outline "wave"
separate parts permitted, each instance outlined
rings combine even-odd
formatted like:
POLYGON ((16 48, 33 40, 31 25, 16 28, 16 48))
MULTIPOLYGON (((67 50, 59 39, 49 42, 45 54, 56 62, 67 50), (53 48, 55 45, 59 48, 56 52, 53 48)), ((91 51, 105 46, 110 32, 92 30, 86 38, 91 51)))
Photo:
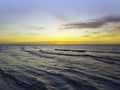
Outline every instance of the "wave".
POLYGON ((96 60, 104 62, 110 64, 115 64, 114 60, 115 61, 116 61, 120 62, 119 57, 118 59, 113 57, 103 56, 97 56, 86 54, 67 54, 54 52, 50 52, 41 50, 39 52, 43 53, 48 54, 60 55, 69 56, 73 56, 84 57, 88 57, 96 59, 96 60))
POLYGON ((49 56, 49 54, 56 55, 70 56, 71 56, 74 57, 72 56, 78 57, 82 57, 93 58, 95 60, 106 63, 111 64, 116 64, 116 62, 114 61, 120 62, 119 58, 110 57, 106 56, 97 56, 86 54, 67 54, 54 52, 50 52, 41 50, 39 51, 40 53, 33 51, 24 51, 34 55, 46 58, 56 59, 55 56, 49 56), (48 55, 43 55, 43 54, 47 54, 48 55))
POLYGON ((53 50, 60 51, 65 51, 78 52, 89 52, 102 53, 111 53, 120 54, 119 50, 118 52, 108 51, 96 51, 84 50, 77 50, 65 49, 55 49, 53 50))
POLYGON ((88 52, 85 50, 76 50, 64 49, 55 49, 53 50, 60 51, 67 51, 78 52, 88 52))
MULTIPOLYGON (((43 82, 37 81, 36 82, 34 78, 30 78, 24 77, 25 78, 30 82, 23 81, 19 79, 19 76, 18 78, 15 76, 9 73, 6 73, 4 70, 0 69, 0 74, 4 77, 2 78, 9 79, 10 79, 15 82, 18 86, 18 87, 22 87, 26 90, 48 90, 45 86, 43 82)), ((8 81, 7 83, 12 83, 8 81)))

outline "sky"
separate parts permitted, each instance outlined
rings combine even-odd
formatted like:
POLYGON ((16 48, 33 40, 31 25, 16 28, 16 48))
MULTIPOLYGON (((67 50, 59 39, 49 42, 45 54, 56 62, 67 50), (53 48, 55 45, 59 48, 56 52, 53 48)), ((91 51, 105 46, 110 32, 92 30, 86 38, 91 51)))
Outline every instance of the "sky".
POLYGON ((120 44, 120 0, 0 0, 0 44, 120 44))

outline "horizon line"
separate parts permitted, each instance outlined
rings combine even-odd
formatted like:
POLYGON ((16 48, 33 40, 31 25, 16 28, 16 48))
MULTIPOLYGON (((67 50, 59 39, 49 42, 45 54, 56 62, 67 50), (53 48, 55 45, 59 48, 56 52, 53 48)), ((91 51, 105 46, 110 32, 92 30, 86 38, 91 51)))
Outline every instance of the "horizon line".
POLYGON ((39 44, 31 43, 33 44, 29 43, 8 43, 10 44, 3 43, 1 44, 0 42, 0 46, 3 45, 120 45, 120 44, 102 44, 104 43, 98 44, 93 44, 95 43, 91 44, 57 44, 59 43, 55 44, 45 44, 43 43, 39 44))

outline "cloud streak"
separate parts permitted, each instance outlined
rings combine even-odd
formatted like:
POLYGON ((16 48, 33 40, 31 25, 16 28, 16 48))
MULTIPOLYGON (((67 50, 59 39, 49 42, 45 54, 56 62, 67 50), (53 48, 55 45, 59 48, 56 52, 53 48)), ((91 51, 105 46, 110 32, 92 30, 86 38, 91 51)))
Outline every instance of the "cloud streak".
POLYGON ((87 22, 83 22, 71 23, 66 24, 62 25, 62 28, 65 29, 76 29, 89 28, 93 28, 94 29, 99 28, 109 23, 120 23, 120 16, 105 16, 107 17, 103 17, 99 19, 95 19, 91 21, 87 22))
POLYGON ((44 30, 45 28, 44 27, 34 26, 24 26, 24 28, 32 30, 44 30))
POLYGON ((93 38, 98 37, 102 37, 100 38, 107 37, 112 37, 110 38, 116 37, 120 37, 120 33, 119 35, 120 31, 118 28, 112 28, 114 29, 106 30, 102 30, 89 33, 88 34, 83 36, 84 37, 95 37, 93 38))

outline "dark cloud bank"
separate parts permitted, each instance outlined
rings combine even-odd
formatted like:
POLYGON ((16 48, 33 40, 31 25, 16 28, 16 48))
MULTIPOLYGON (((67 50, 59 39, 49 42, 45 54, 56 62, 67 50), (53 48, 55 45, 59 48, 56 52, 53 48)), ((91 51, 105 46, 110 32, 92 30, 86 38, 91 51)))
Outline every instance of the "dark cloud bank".
POLYGON ((99 19, 95 19, 89 22, 84 22, 70 23, 62 25, 62 28, 65 29, 75 29, 88 28, 93 28, 93 29, 102 27, 102 26, 107 24, 108 23, 120 23, 120 16, 105 16, 107 17, 103 17, 99 19))

